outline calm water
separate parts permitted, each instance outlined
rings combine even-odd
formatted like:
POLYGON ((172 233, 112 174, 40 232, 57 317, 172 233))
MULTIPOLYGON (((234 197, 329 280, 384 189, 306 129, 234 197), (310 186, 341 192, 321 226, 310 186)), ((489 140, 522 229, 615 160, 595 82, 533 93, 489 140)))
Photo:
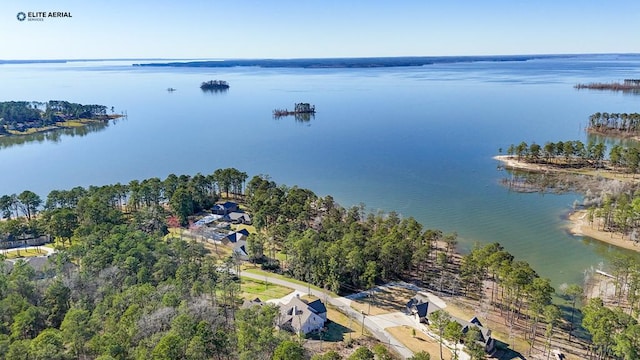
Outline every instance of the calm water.
POLYGON ((552 278, 554 283, 581 281, 583 269, 598 265, 611 250, 608 245, 565 234, 563 217, 580 195, 513 194, 497 183, 505 175, 491 158, 511 143, 586 139, 583 129, 589 114, 599 111, 618 112, 639 112, 640 97, 606 92, 576 91, 572 87, 575 83, 640 78, 640 57, 600 56, 520 62, 489 62, 446 64, 412 68, 354 69, 267 69, 139 68, 123 62, 86 62, 62 64, 1 65, 0 70, 0 100, 59 100, 115 106, 117 112, 126 111, 129 117, 88 133, 63 134, 52 139, 0 147, 0 194, 15 193, 30 188, 45 197, 49 190, 119 182, 178 174, 210 173, 216 168, 235 167, 251 175, 268 174, 277 182, 311 188, 319 195, 331 194, 345 207, 363 202, 371 210, 395 210, 405 216, 414 216, 427 227, 459 232, 461 249, 468 249, 475 243, 501 242, 513 254, 530 262, 541 275, 552 278), (319 113, 310 123, 297 123, 293 118, 271 119, 273 108, 290 108, 299 101, 314 103, 319 113), (218 94, 203 93, 198 86, 202 80, 225 79, 232 85, 229 92, 218 94), (174 93, 166 92, 167 87, 177 88, 174 93))

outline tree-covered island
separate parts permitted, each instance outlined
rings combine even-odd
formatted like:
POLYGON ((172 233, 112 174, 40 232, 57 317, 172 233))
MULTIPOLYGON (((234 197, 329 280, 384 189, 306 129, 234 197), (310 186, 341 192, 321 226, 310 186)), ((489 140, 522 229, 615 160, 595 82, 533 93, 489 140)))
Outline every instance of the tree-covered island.
POLYGON ((220 91, 224 91, 229 90, 230 86, 227 81, 221 80, 212 80, 201 83, 201 84, 200 88, 204 91, 211 91, 215 92, 220 91))
POLYGON ((282 109, 277 109, 273 110, 273 117, 278 118, 286 116, 293 115, 297 117, 301 115, 305 115, 312 116, 315 112, 315 106, 308 103, 295 103, 294 110, 282 109))
POLYGON ((0 136, 24 135, 58 129, 84 126, 89 123, 98 122, 104 122, 123 116, 118 114, 113 114, 113 106, 109 115, 107 106, 101 105, 85 105, 57 100, 51 100, 47 102, 27 101, 14 101, 0 102, 0 136))

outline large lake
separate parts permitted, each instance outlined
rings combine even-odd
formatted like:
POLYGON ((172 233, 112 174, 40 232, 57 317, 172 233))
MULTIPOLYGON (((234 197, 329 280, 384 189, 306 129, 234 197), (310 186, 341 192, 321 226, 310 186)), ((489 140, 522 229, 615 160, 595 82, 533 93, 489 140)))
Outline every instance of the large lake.
POLYGON ((176 174, 210 173, 216 168, 235 167, 251 175, 268 174, 279 183, 310 188, 322 196, 330 194, 345 207, 365 203, 370 211, 394 210, 404 216, 413 216, 427 227, 458 232, 462 251, 476 243, 500 242, 517 257, 529 261, 541 275, 552 278, 554 284, 582 281, 584 270, 605 261, 607 252, 618 251, 599 242, 566 234, 564 217, 580 194, 548 195, 514 193, 501 186, 498 180, 506 176, 492 157, 512 143, 586 139, 584 131, 588 115, 597 112, 639 112, 640 97, 608 92, 578 91, 572 88, 575 83, 640 78, 640 56, 615 56, 609 55, 508 62, 487 62, 440 64, 418 67, 361 69, 162 68, 132 67, 131 62, 119 61, 0 65, 0 100, 63 100, 106 105, 129 115, 105 128, 82 134, 64 134, 44 140, 0 146, 0 194, 17 193, 29 188, 45 197, 49 190, 111 183, 176 174), (295 102, 312 102, 317 108, 316 118, 305 124, 291 118, 273 119, 271 113, 274 108, 292 108, 295 102), (202 93, 200 82, 219 78, 232 84, 227 93, 202 93))

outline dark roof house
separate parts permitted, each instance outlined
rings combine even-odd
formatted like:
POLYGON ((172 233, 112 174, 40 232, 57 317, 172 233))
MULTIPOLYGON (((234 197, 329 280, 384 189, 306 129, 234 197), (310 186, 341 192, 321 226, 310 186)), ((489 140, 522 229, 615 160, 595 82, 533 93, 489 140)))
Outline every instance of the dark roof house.
POLYGON ((226 215, 230 213, 230 212, 234 212, 239 210, 239 207, 237 203, 229 201, 226 202, 222 204, 217 204, 212 208, 212 212, 215 214, 220 215, 226 215))

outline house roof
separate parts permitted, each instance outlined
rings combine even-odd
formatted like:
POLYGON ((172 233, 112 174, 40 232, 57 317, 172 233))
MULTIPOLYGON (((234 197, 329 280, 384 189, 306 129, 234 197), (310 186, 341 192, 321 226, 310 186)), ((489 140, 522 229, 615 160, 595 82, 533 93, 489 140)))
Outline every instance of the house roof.
POLYGON ((438 310, 441 310, 441 308, 432 303, 425 297, 419 294, 418 293, 415 297, 410 300, 407 304, 407 310, 411 312, 414 308, 420 318, 424 318, 429 316, 432 313, 438 310))
POLYGON ((245 221, 251 221, 251 217, 248 214, 240 212, 229 212, 225 217, 226 219, 230 219, 232 221, 236 221, 242 219, 245 221))
POLYGON ((232 243, 236 243, 244 239, 244 235, 242 233, 236 232, 232 232, 226 236, 226 240, 227 239, 232 243))
POLYGON ((320 314, 328 312, 327 311, 326 307, 323 302, 319 299, 316 300, 308 304, 308 306, 314 310, 316 314, 320 314))
POLYGON ((254 306, 264 306, 265 304, 260 298, 256 297, 255 299, 251 300, 245 300, 242 305, 241 308, 248 308, 254 306))
POLYGON ((239 233, 245 236, 248 236, 250 234, 248 230, 246 229, 240 229, 242 230, 238 230, 237 233, 239 233))
POLYGON ((225 208, 233 208, 238 207, 238 204, 234 202, 228 201, 224 203, 221 205, 225 208))
POLYGON ((244 240, 240 240, 236 242, 232 250, 242 256, 248 256, 248 253, 246 249, 246 241, 244 240))

